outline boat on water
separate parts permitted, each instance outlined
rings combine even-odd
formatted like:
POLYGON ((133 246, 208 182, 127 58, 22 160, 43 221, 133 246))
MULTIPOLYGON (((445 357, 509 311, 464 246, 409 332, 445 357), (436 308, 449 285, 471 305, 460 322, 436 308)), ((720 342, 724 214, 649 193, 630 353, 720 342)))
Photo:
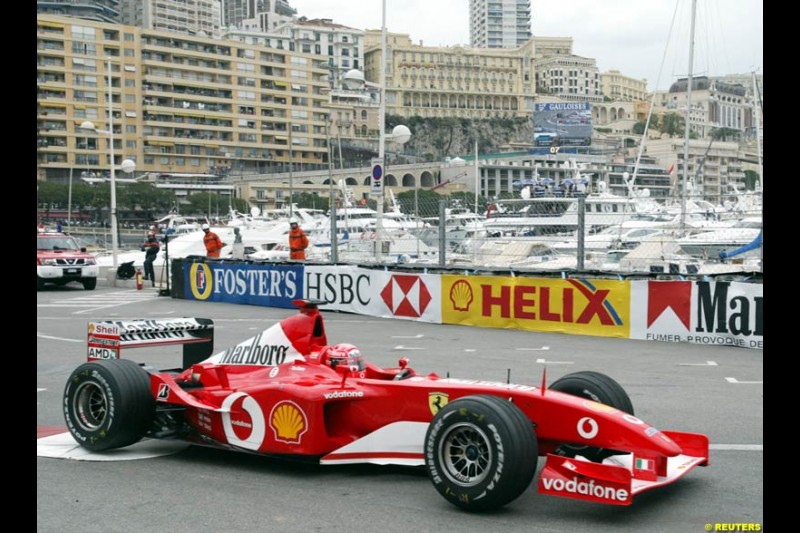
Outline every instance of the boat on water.
MULTIPOLYGON (((694 233, 676 240, 682 252, 692 257, 705 258, 719 258, 721 252, 725 252, 746 246, 761 235, 763 223, 761 217, 747 217, 735 222, 728 227, 713 230, 694 233)), ((759 246, 747 251, 749 256, 755 256, 760 254, 759 246)))

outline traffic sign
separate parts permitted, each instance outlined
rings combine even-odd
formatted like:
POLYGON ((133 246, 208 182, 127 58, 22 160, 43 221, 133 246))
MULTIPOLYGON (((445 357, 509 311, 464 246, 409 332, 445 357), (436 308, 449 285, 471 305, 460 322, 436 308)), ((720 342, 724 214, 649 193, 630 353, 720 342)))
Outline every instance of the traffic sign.
POLYGON ((383 186, 384 181, 383 176, 383 158, 373 158, 372 161, 371 186, 371 196, 375 196, 382 197, 384 189, 383 186))

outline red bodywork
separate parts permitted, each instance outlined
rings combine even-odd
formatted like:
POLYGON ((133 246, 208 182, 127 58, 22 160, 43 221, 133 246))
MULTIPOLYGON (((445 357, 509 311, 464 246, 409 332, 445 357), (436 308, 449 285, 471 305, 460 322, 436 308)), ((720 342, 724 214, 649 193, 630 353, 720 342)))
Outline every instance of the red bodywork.
POLYGON ((540 455, 547 455, 547 462, 539 478, 539 492, 627 506, 637 492, 675 481, 695 466, 708 464, 708 439, 704 435, 660 431, 635 417, 609 406, 564 393, 531 386, 415 375, 399 381, 393 379, 407 362, 402 359, 398 368, 380 368, 367 362, 365 371, 334 370, 319 361, 320 351, 327 343, 322 316, 315 306, 299 303, 300 311, 254 337, 190 367, 178 374, 167 372, 151 373, 151 390, 160 406, 185 407, 184 418, 193 431, 189 441, 258 453, 318 458, 322 464, 357 463, 424 465, 423 447, 426 429, 439 408, 461 397, 475 395, 496 395, 513 402, 534 424, 540 455), (551 454, 563 442, 631 453, 606 459, 603 464, 551 454))

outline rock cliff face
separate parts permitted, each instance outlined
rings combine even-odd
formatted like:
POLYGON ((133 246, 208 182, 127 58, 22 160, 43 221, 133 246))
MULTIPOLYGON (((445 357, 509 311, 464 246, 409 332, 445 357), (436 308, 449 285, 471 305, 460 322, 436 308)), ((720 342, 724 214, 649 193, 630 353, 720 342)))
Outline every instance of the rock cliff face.
POLYGON ((386 116, 386 130, 390 131, 396 124, 404 124, 412 131, 412 138, 403 148, 403 154, 410 159, 415 156, 424 161, 441 161, 448 157, 470 155, 474 153, 474 145, 477 137, 480 153, 496 153, 511 143, 533 144, 533 130, 532 119, 499 119, 477 120, 454 118, 433 118, 386 116))

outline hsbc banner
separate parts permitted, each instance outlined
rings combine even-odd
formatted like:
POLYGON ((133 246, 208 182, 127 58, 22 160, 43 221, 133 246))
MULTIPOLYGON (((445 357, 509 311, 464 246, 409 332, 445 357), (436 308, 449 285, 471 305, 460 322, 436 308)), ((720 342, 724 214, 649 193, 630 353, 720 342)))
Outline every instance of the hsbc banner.
POLYGON ((318 299, 327 302, 321 309, 334 310, 381 317, 416 320, 435 323, 442 323, 440 296, 441 292, 441 276, 431 274, 412 274, 360 268, 355 266, 307 266, 304 272, 303 297, 309 299, 318 299))
POLYGON ((212 263, 184 263, 185 293, 187 299, 266 306, 271 307, 294 309, 293 300, 302 297, 303 265, 263 265, 212 263))
POLYGON ((678 342, 711 345, 721 345, 763 349, 763 285, 754 283, 698 281, 648 281, 631 281, 631 338, 667 342, 678 342))
POLYGON ((518 277, 466 276, 442 275, 442 323, 541 331, 547 331, 598 336, 628 338, 630 329, 630 306, 629 281, 591 279, 527 278, 518 277))

